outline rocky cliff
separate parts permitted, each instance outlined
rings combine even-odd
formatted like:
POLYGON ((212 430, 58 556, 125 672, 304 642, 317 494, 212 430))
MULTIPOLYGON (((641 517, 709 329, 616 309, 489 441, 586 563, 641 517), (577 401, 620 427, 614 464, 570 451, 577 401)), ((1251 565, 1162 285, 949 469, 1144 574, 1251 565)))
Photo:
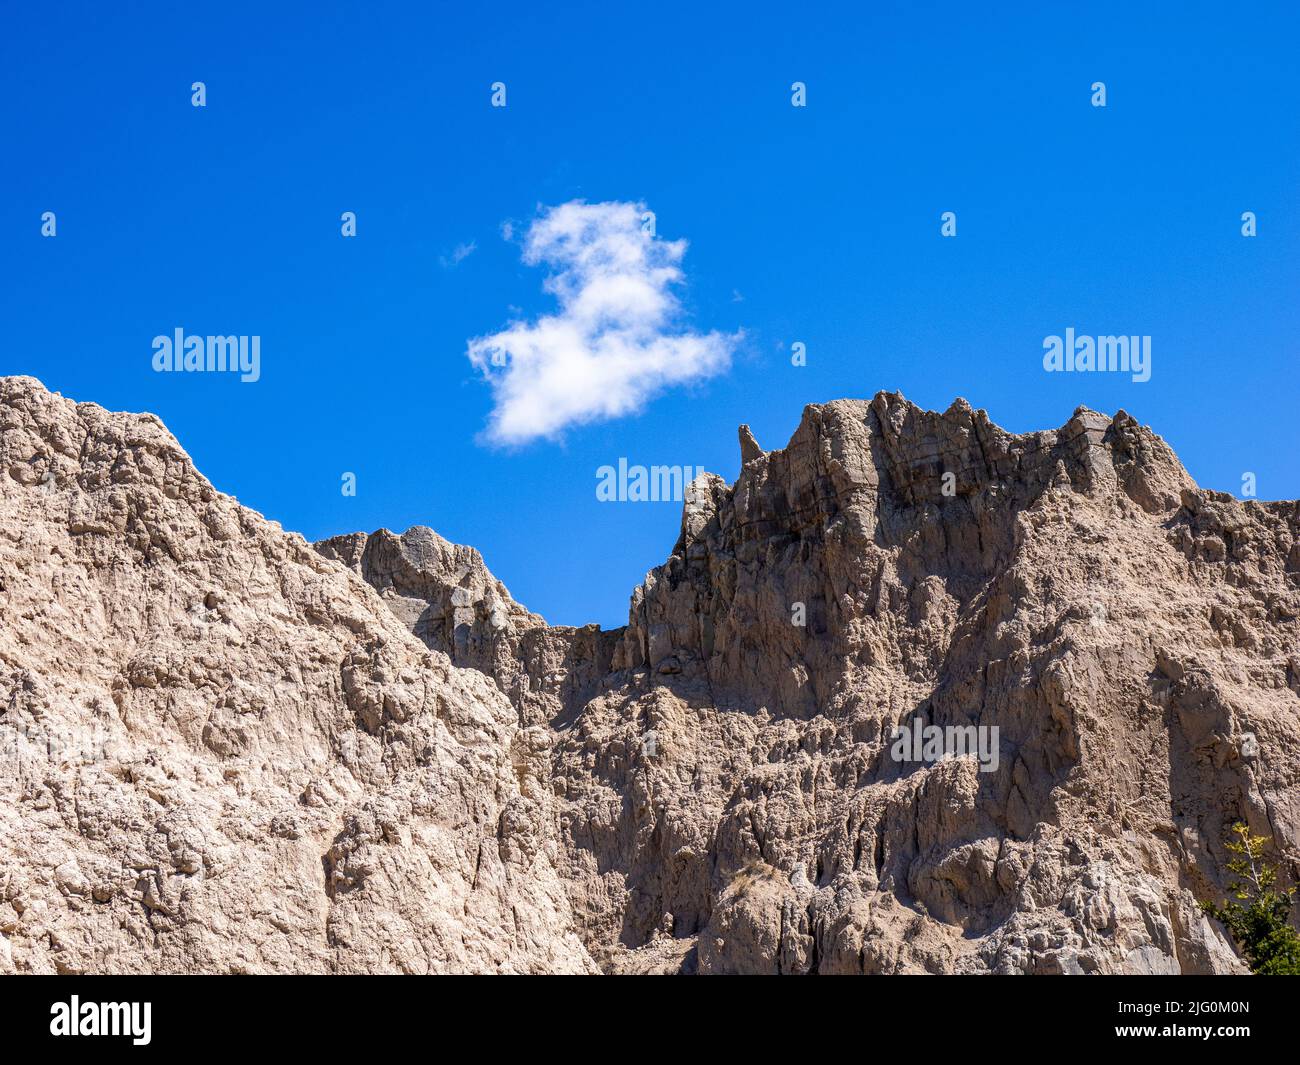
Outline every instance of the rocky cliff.
POLYGON ((1300 859, 1300 505, 1243 501, 1198 489, 1162 440, 1122 411, 1112 418, 1080 408, 1060 431, 1009 435, 960 400, 940 415, 892 395, 809 407, 787 447, 766 453, 742 426, 742 470, 734 485, 708 475, 689 488, 677 545, 633 594, 626 628, 552 627, 514 601, 472 548, 451 545, 428 529, 341 536, 313 546, 215 491, 158 421, 53 396, 28 377, 0 382, 0 971, 947 972, 1241 972, 1234 950, 1196 904, 1223 891, 1226 828, 1237 819, 1274 838, 1289 883, 1300 859), (901 760, 892 748, 896 727, 992 735, 995 755, 901 760))

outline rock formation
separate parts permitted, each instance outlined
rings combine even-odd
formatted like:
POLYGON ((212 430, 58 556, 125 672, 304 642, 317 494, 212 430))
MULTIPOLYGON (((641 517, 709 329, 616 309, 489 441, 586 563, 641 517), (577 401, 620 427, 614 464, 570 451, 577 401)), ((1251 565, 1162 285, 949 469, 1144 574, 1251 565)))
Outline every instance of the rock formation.
POLYGON ((30 378, 0 378, 0 657, 0 972, 132 972, 595 971, 558 876, 548 739, 520 727, 514 708, 487 677, 426 649, 365 583, 303 541, 212 489, 157 418, 108 412, 51 395, 30 378))
POLYGON ((742 469, 734 485, 708 474, 689 487, 677 545, 634 593, 624 629, 553 627, 515 602, 476 552, 423 529, 342 536, 312 546, 214 490, 156 418, 72 403, 24 377, 0 383, 0 972, 318 972, 1229 973, 1243 966, 1197 902, 1223 893, 1226 828, 1237 819, 1274 838, 1286 882, 1300 875, 1300 505, 1245 501, 1198 489, 1163 440, 1122 411, 1113 418, 1080 408, 1060 431, 1009 435, 960 400, 940 415, 892 394, 809 407, 787 447, 767 452, 741 427, 742 469), (890 750, 895 727, 997 728, 995 766, 970 756, 902 762, 890 750))

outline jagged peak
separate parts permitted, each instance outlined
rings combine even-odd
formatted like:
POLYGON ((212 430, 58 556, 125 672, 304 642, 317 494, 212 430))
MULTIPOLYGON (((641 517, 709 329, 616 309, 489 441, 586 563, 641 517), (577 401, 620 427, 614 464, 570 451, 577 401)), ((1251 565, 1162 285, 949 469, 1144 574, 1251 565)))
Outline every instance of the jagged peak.
POLYGON ((824 439, 846 486, 900 490, 906 501, 938 500, 954 494, 966 495, 983 485, 1000 484, 1031 499, 1058 481, 1057 464, 1063 463, 1073 486, 1080 491, 1098 491, 1117 486, 1148 511, 1166 511, 1178 507, 1180 490, 1195 484, 1161 437, 1122 410, 1112 416, 1080 405, 1059 428, 1013 433, 994 423, 985 410, 958 396, 943 412, 922 408, 897 391, 880 390, 870 400, 842 399, 805 406, 800 423, 784 448, 748 455, 736 485, 770 479, 773 471, 797 462, 796 454, 824 439))
POLYGON ((764 453, 748 424, 741 424, 738 429, 742 465, 762 457, 764 453))

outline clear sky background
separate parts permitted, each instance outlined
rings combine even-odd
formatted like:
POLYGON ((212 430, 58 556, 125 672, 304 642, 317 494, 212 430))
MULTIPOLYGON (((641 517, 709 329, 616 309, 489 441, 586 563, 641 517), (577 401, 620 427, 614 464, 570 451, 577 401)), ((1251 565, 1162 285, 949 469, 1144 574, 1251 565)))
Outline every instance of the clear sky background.
POLYGON ((1060 427, 1077 405, 1128 410, 1170 442, 1201 485, 1240 494, 1244 471, 1256 473, 1260 498, 1299 498, 1297 403, 1300 303, 1300 95, 1295 4, 832 4, 288 4, 284 5, 7 4, 0 53, 0 374, 30 374, 74 399, 160 415, 215 486, 308 538, 421 523, 477 548, 517 598, 555 623, 621 625, 632 589, 674 546, 680 505, 598 503, 596 468, 618 462, 701 465, 733 480, 740 464, 735 426, 748 421, 765 448, 785 445, 806 404, 893 390, 939 410, 961 395, 1011 431, 1060 427), (466 356, 467 341, 553 310, 544 267, 522 263, 519 236, 544 207, 576 200, 646 202, 664 240, 686 239, 680 328, 743 334, 727 371, 657 396, 639 412, 508 448, 484 439, 494 393, 466 356), (153 372, 151 339, 174 330, 262 336, 262 380, 153 372), (1042 339, 1072 326, 1081 333, 1152 335, 1152 379, 1043 372, 1042 339), (941 212, 957 212, 958 237, 940 237, 941 212), (356 211, 358 237, 341 238, 339 215, 356 211), (57 212, 57 238, 39 235, 43 211, 57 212), (490 107, 492 82, 507 83, 507 107, 490 107), (1240 236, 1245 210, 1257 212, 1259 236, 1240 236), (207 107, 191 107, 191 82, 207 84, 207 107), (807 107, 790 106, 793 81, 807 83, 807 107), (1106 82, 1107 107, 1090 106, 1092 82, 1106 82), (793 342, 807 344, 808 366, 790 365, 793 342), (356 497, 340 494, 342 472, 357 473, 356 497))

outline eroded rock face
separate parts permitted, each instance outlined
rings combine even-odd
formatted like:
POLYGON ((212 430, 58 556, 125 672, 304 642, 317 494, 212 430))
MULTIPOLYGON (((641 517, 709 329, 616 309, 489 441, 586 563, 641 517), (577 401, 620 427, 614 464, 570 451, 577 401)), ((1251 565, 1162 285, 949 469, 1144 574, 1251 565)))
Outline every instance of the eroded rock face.
POLYGON ((1015 436, 960 401, 940 415, 890 395, 810 407, 786 448, 765 452, 742 426, 742 471, 734 486, 707 475, 689 489, 677 547, 634 593, 625 629, 551 627, 515 602, 475 552, 422 529, 338 537, 311 547, 211 489, 155 418, 109 414, 11 377, 0 385, 0 721, 8 799, 0 813, 0 971, 293 970, 712 972, 1238 972, 1241 962, 1196 903, 1222 891, 1226 827, 1238 819, 1276 840, 1287 879, 1299 873, 1300 506, 1246 501, 1198 489, 1162 440, 1127 416, 1079 410, 1061 430, 1015 436), (893 727, 921 725, 997 727, 996 768, 986 773, 974 757, 903 763, 890 754, 893 727), (60 731, 103 737, 103 749, 70 753, 31 740, 60 731))
POLYGON ((427 527, 416 526, 399 536, 383 529, 369 536, 359 532, 318 542, 315 548, 328 558, 340 561, 372 585, 408 628, 430 648, 447 654, 456 666, 472 668, 493 677, 518 710, 525 725, 544 725, 565 711, 579 711, 610 672, 612 659, 619 642, 619 633, 602 633, 597 626, 554 628, 513 600, 505 586, 488 571, 477 549, 449 543, 427 527))
POLYGON ((591 971, 556 870, 548 746, 525 733, 514 709, 490 680, 423 646, 364 581, 211 487, 153 416, 117 414, 52 395, 30 378, 3 378, 0 392, 0 972, 126 972, 591 971))

